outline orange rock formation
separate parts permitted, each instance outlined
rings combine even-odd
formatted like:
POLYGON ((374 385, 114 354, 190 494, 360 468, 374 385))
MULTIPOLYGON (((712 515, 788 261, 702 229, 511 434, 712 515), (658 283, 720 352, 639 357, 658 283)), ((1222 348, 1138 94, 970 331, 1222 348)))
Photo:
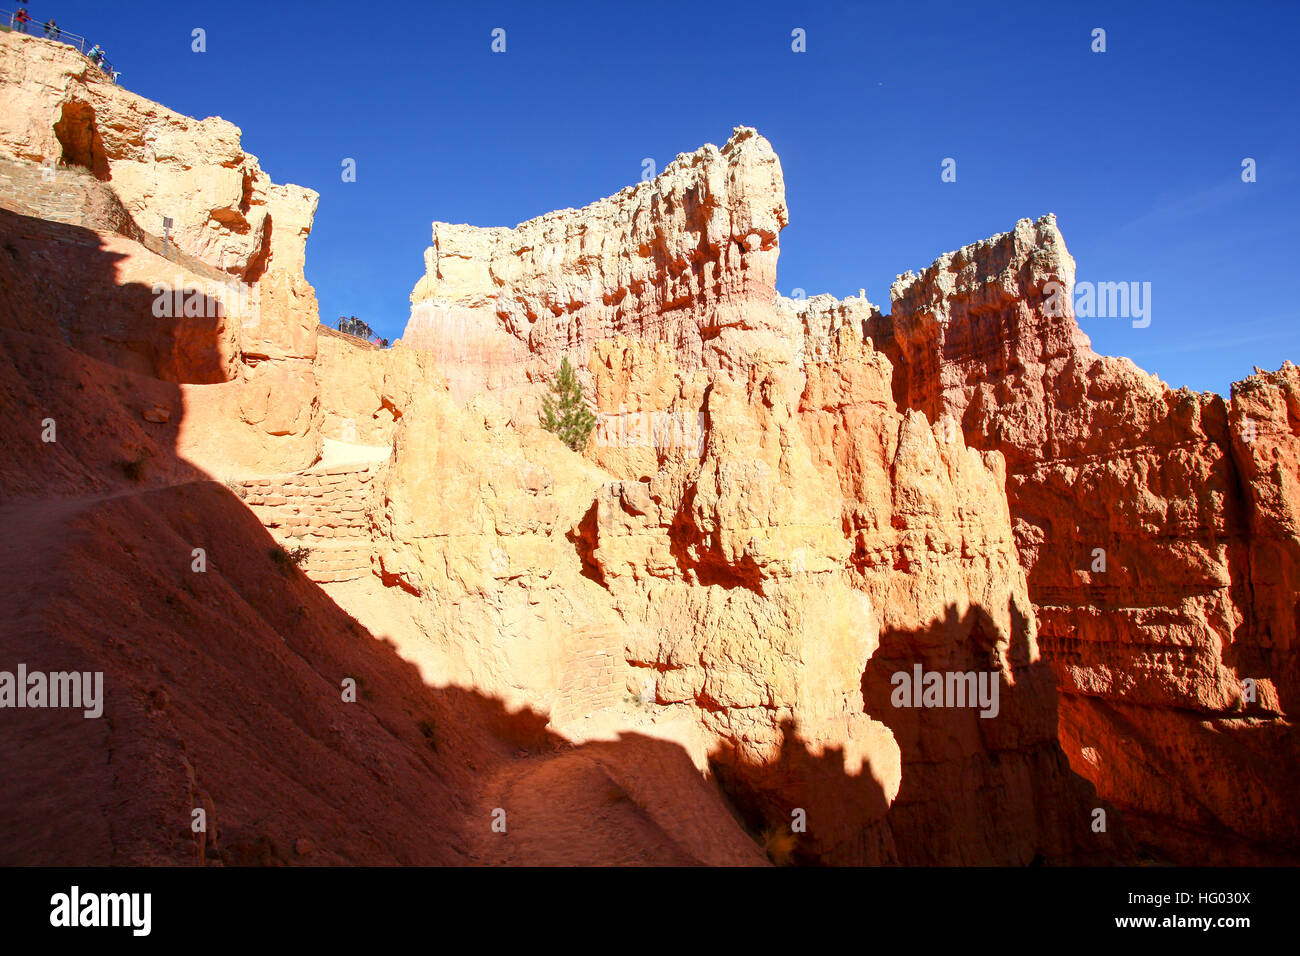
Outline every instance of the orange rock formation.
POLYGON ((502 230, 435 224, 404 341, 386 351, 321 328, 302 262, 316 195, 272 183, 226 121, 183 118, 104 81, 58 43, 0 34, 0 438, 5 444, 0 664, 104 672, 105 722, 53 710, 0 711, 0 761, 17 781, 0 800, 1 863, 765 863, 791 833, 794 861, 851 864, 1102 863, 1215 854, 1239 862, 1300 854, 1286 798, 1297 746, 1287 717, 1295 692, 1300 376, 1293 365, 1240 383, 1230 400, 1170 390, 1126 361, 1094 356, 1071 317, 1045 314, 1042 283, 1073 278, 1073 264, 1050 217, 950 255, 896 285, 888 317, 864 299, 788 301, 774 291, 780 231, 787 221, 781 166, 768 142, 746 127, 609 199, 502 230), (536 427, 539 393, 565 354, 577 363, 601 423, 582 455, 536 427), (897 706, 897 674, 959 673, 998 693, 995 710, 897 706), (197 807, 213 822, 200 834, 190 824, 197 807))

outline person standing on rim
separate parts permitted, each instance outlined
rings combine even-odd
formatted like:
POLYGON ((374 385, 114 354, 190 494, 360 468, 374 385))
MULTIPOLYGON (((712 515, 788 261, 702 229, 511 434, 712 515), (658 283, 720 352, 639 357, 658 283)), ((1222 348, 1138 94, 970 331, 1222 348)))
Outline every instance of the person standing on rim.
POLYGON ((20 5, 12 21, 20 32, 27 33, 27 24, 31 19, 26 9, 25 3, 20 0, 20 5))
POLYGON ((52 18, 44 24, 45 37, 54 40, 59 40, 61 36, 61 31, 56 22, 52 18))

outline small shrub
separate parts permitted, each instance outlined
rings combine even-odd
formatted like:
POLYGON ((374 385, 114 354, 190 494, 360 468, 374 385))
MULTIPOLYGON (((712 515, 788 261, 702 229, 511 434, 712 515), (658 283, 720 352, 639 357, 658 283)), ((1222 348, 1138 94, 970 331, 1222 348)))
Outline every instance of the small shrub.
POLYGON ((273 563, 277 565, 283 573, 288 571, 293 562, 288 553, 281 545, 276 544, 269 548, 268 554, 273 563))
POLYGON ((269 550, 269 555, 271 559, 286 575, 292 568, 299 567, 306 561, 310 554, 310 549, 304 546, 298 546, 287 549, 283 545, 275 544, 269 550))
POLYGON ((247 488, 240 482, 234 479, 226 479, 223 483, 225 487, 242 500, 246 498, 249 492, 247 488))
POLYGON ((655 702, 655 697, 653 693, 643 689, 629 693, 629 699, 633 705, 641 709, 649 709, 651 705, 655 702))

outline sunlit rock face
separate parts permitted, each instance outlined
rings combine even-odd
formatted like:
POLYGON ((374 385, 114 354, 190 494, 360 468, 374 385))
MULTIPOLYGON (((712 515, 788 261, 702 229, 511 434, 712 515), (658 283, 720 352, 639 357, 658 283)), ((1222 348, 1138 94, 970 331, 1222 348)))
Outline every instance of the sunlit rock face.
POLYGON ((836 330, 820 362, 756 362, 744 377, 706 370, 679 374, 664 347, 623 340, 597 347, 591 363, 598 409, 639 408, 643 420, 594 444, 588 453, 617 477, 601 491, 580 530, 584 558, 628 625, 629 686, 649 688, 664 709, 693 711, 714 742, 714 766, 739 806, 770 827, 800 807, 815 819, 803 848, 813 859, 846 864, 1029 863, 1037 856, 1059 860, 1116 859, 1121 846, 1061 821, 1084 821, 1095 804, 1090 788, 1071 772, 1057 743, 1054 680, 1038 653, 1035 624, 1011 533, 1001 455, 968 449, 958 433, 896 408, 890 395, 891 365, 851 324, 836 330), (972 708, 901 709, 893 705, 894 676, 918 666, 927 671, 981 673, 998 685, 1002 709, 989 719, 972 708), (702 442, 662 425, 653 444, 655 423, 703 421, 702 442), (1010 814, 1026 824, 1010 833, 997 822, 1010 814))
POLYGON ((1205 848, 1240 863, 1264 839, 1281 859, 1294 849, 1288 778, 1300 764, 1286 716, 1295 706, 1300 376, 1293 365, 1240 382, 1229 401, 1169 389, 1125 360, 1096 357, 1071 317, 1045 308, 1044 284, 1073 282, 1073 264, 1050 217, 955 252, 894 286, 890 315, 861 297, 790 300, 775 293, 779 233, 787 220, 781 167, 769 143, 747 127, 608 199, 504 229, 436 223, 403 343, 387 350, 321 329, 302 265, 316 194, 271 183, 229 122, 186 118, 107 83, 59 44, 0 34, 0 420, 5 556, 24 555, 36 528, 48 546, 37 563, 8 557, 7 656, 59 654, 107 672, 114 723, 63 730, 57 752, 40 745, 46 725, 0 739, 0 752, 26 789, 0 806, 8 831, 54 834, 5 847, 5 862, 763 863, 788 835, 794 862, 848 864, 1108 864, 1135 860, 1134 834, 1166 860, 1205 848), (564 356, 576 365, 598 425, 580 454, 536 426, 537 401, 564 356), (927 675, 968 680, 981 699, 899 692, 927 675), (192 846, 187 815, 200 802, 220 817, 220 839, 192 846), (512 815, 506 839, 482 826, 496 807, 512 815), (58 442, 36 442, 31 425, 55 420, 58 442), (355 674, 357 698, 342 706, 340 683, 355 674), (285 546, 312 551, 296 569, 285 546))
POLYGON ((67 279, 41 292, 62 301, 54 317, 82 337, 81 345, 109 360, 177 382, 209 384, 236 379, 241 363, 313 359, 318 321, 315 293, 304 277, 305 245, 316 209, 317 193, 299 186, 275 184, 240 143, 240 128, 215 116, 200 121, 178 114, 112 83, 72 47, 10 32, 0 38, 0 160, 7 170, 6 207, 18 213, 115 234, 107 240, 121 258, 116 289, 103 288, 105 277, 90 272, 83 256, 67 255, 67 279), (73 321, 73 313, 84 306, 85 295, 104 311, 93 342, 84 321, 73 321))
MULTIPOLYGON (((1034 618, 1013 538, 1002 455, 968 449, 958 428, 895 403, 893 363, 862 332, 881 312, 864 298, 788 300, 775 294, 776 235, 786 218, 779 166, 766 141, 742 128, 721 151, 709 146, 674 163, 658 178, 576 212, 555 213, 511 230, 437 224, 404 343, 428 350, 450 380, 450 398, 475 410, 484 397, 526 424, 539 387, 565 355, 582 364, 599 423, 584 455, 609 475, 572 531, 587 576, 606 590, 618 617, 628 689, 670 714, 686 714, 706 733, 716 773, 756 827, 780 825, 794 808, 814 808, 819 825, 803 842, 808 858, 847 863, 1114 859, 1125 850, 1086 826, 1097 799, 1070 769, 1057 743, 1054 679, 1039 655, 1034 618), (890 704, 891 677, 918 664, 926 670, 982 672, 998 684, 1007 708, 990 721, 968 710, 904 712, 890 704), (1035 822, 1011 836, 993 822, 1009 814, 1035 822), (948 838, 933 840, 936 813, 960 820, 948 838)), ((454 479, 457 496, 482 481, 454 479)), ((456 505, 458 515, 480 513, 473 501, 456 505)))
POLYGON ((793 344, 786 317, 774 309, 778 234, 788 220, 781 166, 769 143, 752 129, 739 127, 721 149, 711 145, 677 157, 660 175, 578 210, 557 211, 508 229, 435 223, 432 244, 425 252, 425 273, 411 294, 412 313, 403 341, 436 353, 458 401, 483 391, 495 391, 503 404, 517 403, 536 391, 524 386, 551 377, 563 354, 584 368, 593 344, 623 334, 668 345, 683 368, 736 369, 762 346, 788 351, 793 344))
MULTIPOLYGON (((908 431, 889 417, 917 413, 942 453, 954 443, 993 456, 984 464, 1004 482, 973 514, 1007 513, 1003 553, 984 541, 981 554, 999 553, 998 586, 1025 588, 993 599, 969 579, 925 592, 948 595, 944 609, 900 623, 895 634, 941 620, 964 641, 988 627, 1021 647, 1047 727, 1042 739, 1056 749, 1056 685, 1064 692, 1058 732, 1074 768, 1143 823, 1142 839, 1159 853, 1186 854, 1179 832, 1235 831, 1222 859, 1245 859, 1257 823, 1291 847, 1295 830, 1283 810, 1288 779, 1257 780, 1268 754, 1295 747, 1279 701, 1292 667, 1275 634, 1294 632, 1294 604, 1283 582, 1255 584, 1249 570, 1258 551, 1286 551, 1284 522, 1251 533, 1250 500, 1222 398, 1170 389, 1129 362, 1093 354, 1070 309, 1075 267, 1051 215, 942 257, 921 274, 899 277, 887 315, 864 298, 789 300, 777 295, 767 258, 712 298, 657 272, 656 300, 556 293, 613 273, 591 233, 617 209, 620 223, 636 223, 646 205, 663 218, 654 235, 688 234, 670 202, 683 169, 711 168, 714 158, 741 155, 733 141, 680 159, 660 178, 580 211, 554 214, 510 230, 436 226, 409 333, 464 380, 452 395, 493 394, 522 421, 536 405, 519 402, 521 381, 539 382, 567 355, 585 363, 599 424, 586 454, 623 481, 599 500, 583 528, 592 567, 606 587, 628 576, 642 587, 679 577, 699 587, 756 588, 768 603, 779 598, 764 582, 775 567, 835 569, 862 591, 893 589, 870 606, 885 614, 917 603, 897 589, 915 585, 920 566, 912 552, 875 540, 869 530, 908 473, 891 462, 908 431), (801 474, 792 464, 801 454, 777 412, 794 407, 812 468, 801 474), (1175 724, 1144 743, 1137 708, 1155 706, 1175 724), (746 312, 727 338, 694 335, 713 326, 723 303, 746 312), (757 421, 725 413, 736 389, 756 403, 757 421), (747 479, 761 502, 719 515, 747 479), (1232 762, 1252 785, 1228 784, 1206 764, 1232 762), (430 339, 421 303, 441 311, 442 339, 430 339), (781 470, 766 480, 763 448, 779 447, 781 470), (841 487, 840 520, 824 486, 833 475, 841 487), (885 476, 872 485, 865 441, 885 476), (993 605, 1018 623, 987 623, 993 605), (665 320, 697 317, 665 336, 665 320), (796 512, 781 521, 772 512, 787 500, 796 512), (642 549, 623 557, 628 537, 642 549), (735 460, 715 459, 724 446, 735 460)), ((771 196, 779 177, 766 175, 727 195, 736 236, 751 228, 756 195, 771 196)), ((759 138, 739 129, 740 145, 771 152, 759 138)), ((884 801, 905 817, 908 788, 884 801)), ((969 489, 946 490, 955 502, 981 501, 969 489)), ((670 620, 677 641, 694 609, 670 620)), ((1255 418, 1278 421, 1272 406, 1255 418)), ((784 210, 770 198, 756 208, 784 210)))
POLYGON ((919 275, 903 275, 892 289, 893 314, 868 320, 867 330, 895 362, 894 394, 900 406, 956 421, 971 446, 1000 452, 1007 461, 1007 490, 1020 561, 1027 573, 1044 655, 1055 671, 1062 691, 1061 737, 1075 769, 1096 783, 1103 796, 1145 821, 1148 839, 1184 862, 1204 862, 1203 836, 1216 860, 1249 863, 1300 850, 1300 828, 1288 808, 1300 768, 1287 716, 1296 706, 1296 488, 1296 371, 1292 365, 1239 382, 1230 398, 1170 388, 1126 359, 1096 356, 1072 315, 1074 264, 1050 215, 942 257, 919 275))

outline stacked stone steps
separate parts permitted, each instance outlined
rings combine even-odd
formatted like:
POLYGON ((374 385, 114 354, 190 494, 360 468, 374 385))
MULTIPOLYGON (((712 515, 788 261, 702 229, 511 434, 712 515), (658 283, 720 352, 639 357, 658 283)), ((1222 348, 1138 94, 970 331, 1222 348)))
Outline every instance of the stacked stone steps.
POLYGON ((358 579, 371 572, 371 558, 372 550, 368 541, 358 547, 342 546, 332 543, 324 544, 318 547, 309 545, 310 553, 307 559, 302 563, 302 568, 309 578, 318 583, 326 583, 358 579))
POLYGON ((599 710, 616 705, 626 696, 621 665, 623 658, 623 643, 620 637, 599 628, 587 627, 575 627, 569 637, 570 655, 563 668, 559 689, 551 713, 552 722, 558 723, 584 718, 599 710))
POLYGON ((251 478, 238 482, 243 500, 275 538, 288 549, 306 547, 310 553, 300 565, 308 577, 320 584, 355 579, 370 573, 373 550, 367 530, 366 501, 379 464, 343 465, 285 475, 251 478))

